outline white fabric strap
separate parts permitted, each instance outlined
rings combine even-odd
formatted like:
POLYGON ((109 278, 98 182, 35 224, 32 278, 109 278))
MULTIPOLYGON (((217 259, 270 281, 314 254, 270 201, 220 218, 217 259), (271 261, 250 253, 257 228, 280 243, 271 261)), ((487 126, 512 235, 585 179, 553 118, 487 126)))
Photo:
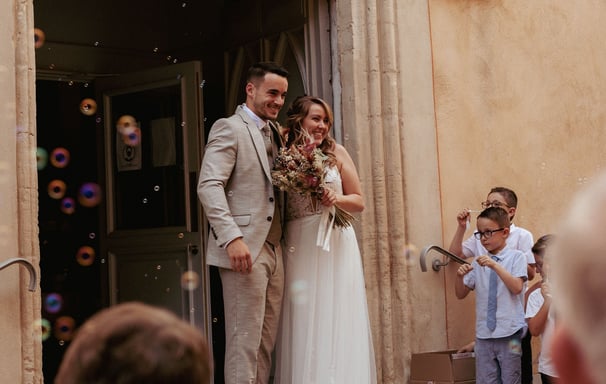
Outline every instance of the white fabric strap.
POLYGON ((320 220, 316 242, 316 245, 322 248, 326 252, 330 251, 330 238, 332 231, 334 223, 335 217, 335 206, 329 207, 324 207, 320 220))

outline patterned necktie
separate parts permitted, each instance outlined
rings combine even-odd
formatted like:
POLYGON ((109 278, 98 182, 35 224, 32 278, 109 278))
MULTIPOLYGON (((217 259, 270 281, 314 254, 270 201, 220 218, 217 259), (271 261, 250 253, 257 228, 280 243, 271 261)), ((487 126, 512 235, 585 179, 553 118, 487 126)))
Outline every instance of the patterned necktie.
MULTIPOLYGON (((494 269, 490 269, 489 284, 488 298, 487 311, 487 326, 490 331, 494 331, 496 327, 496 321, 497 299, 497 279, 498 277, 494 269)), ((500 260, 495 256, 491 256, 494 260, 498 262, 500 260)))
POLYGON ((267 154, 270 167, 270 169, 273 168, 273 162, 274 158, 273 153, 273 147, 271 137, 272 134, 271 129, 269 123, 266 123, 262 128, 263 135, 267 154))

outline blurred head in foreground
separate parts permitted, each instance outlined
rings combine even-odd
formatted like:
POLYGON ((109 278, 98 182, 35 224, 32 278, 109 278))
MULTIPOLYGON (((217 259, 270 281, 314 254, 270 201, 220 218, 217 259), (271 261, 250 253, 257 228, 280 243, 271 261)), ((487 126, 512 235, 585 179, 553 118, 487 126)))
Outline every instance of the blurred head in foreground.
POLYGON ((560 378, 560 383, 582 383, 589 384, 606 383, 606 305, 604 294, 606 290, 606 174, 603 174, 576 195, 568 212, 560 226, 554 244, 553 252, 550 256, 550 277, 553 281, 554 301, 556 312, 556 330, 552 345, 553 359, 560 378))
POLYGON ((208 346, 205 338, 197 329, 177 317, 169 311, 140 303, 131 302, 117 305, 101 311, 93 316, 81 326, 65 355, 55 380, 56 384, 82 384, 86 383, 105 384, 131 384, 135 383, 158 384, 178 383, 183 384, 208 384, 211 376, 211 365, 208 346))

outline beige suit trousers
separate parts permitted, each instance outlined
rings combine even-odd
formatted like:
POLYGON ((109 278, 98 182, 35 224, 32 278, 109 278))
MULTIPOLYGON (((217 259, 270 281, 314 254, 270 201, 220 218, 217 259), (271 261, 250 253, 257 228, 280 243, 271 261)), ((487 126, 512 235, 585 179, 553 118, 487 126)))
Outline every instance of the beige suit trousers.
POLYGON ((253 265, 251 273, 246 275, 223 268, 219 268, 223 289, 223 295, 225 314, 226 349, 224 371, 226 384, 268 384, 272 365, 271 356, 276 340, 283 294, 284 274, 281 246, 274 247, 266 242, 253 265))

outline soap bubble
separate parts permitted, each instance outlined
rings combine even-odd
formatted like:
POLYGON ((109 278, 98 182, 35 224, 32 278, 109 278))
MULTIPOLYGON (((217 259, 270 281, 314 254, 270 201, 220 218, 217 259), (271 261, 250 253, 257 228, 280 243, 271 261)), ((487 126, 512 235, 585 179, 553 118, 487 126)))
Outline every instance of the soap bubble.
POLYGON ((511 339, 509 342, 509 348, 512 353, 520 355, 522 354, 522 348, 521 341, 516 339, 511 339))
POLYGON ((58 200, 63 198, 65 194, 67 188, 65 182, 61 180, 56 179, 51 181, 48 185, 48 195, 53 199, 58 200))
POLYGON ((78 197, 78 201, 82 206, 87 207, 93 207, 97 205, 101 202, 101 189, 99 185, 95 183, 85 183, 80 187, 78 197))
POLYGON ((123 115, 117 120, 116 127, 118 132, 122 137, 123 142, 128 145, 133 146, 137 145, 140 141, 141 137, 141 132, 138 123, 134 117, 130 115, 123 115))
POLYGON ((92 265, 95 259, 95 251, 92 247, 88 246, 83 246, 78 249, 76 256, 76 261, 82 266, 88 266, 92 265))
POLYGON ((56 293, 51 293, 46 296, 46 297, 44 301, 44 307, 47 312, 53 314, 57 313, 62 309, 63 303, 63 299, 61 295, 56 293))
POLYGON ((95 114, 97 110, 97 105, 96 101, 90 98, 86 98, 81 101, 79 108, 81 113, 87 116, 91 116, 95 114))
POLYGON ((289 288, 289 293, 291 300, 294 304, 305 304, 308 300, 308 285, 307 281, 303 280, 294 280, 289 288))
POLYGON ((66 214, 69 215, 73 214, 75 211, 75 203, 74 199, 70 197, 65 197, 61 202, 61 211, 66 214))
POLYGON ((36 155, 37 169, 40 170, 44 169, 48 163, 48 153, 45 149, 41 147, 37 147, 36 151, 36 155))
POLYGON ((46 319, 42 318, 43 319, 36 319, 34 322, 34 327, 39 327, 41 330, 41 341, 44 341, 48 339, 51 333, 51 326, 50 322, 46 319))
POLYGON ((419 253, 418 249, 414 244, 410 243, 409 243, 405 245, 404 252, 405 259, 408 266, 410 266, 414 264, 418 259, 420 254, 419 253))
POLYGON ((198 274, 194 271, 189 270, 191 271, 188 271, 184 272, 181 278, 181 286, 185 289, 191 291, 195 290, 198 287, 200 278, 198 274))
POLYGON ((118 120, 116 124, 118 131, 120 131, 125 128, 136 126, 138 126, 138 124, 136 120, 133 116, 129 115, 122 115, 118 120))
POLYGON ((44 45, 45 41, 45 35, 44 31, 38 28, 34 28, 34 39, 35 43, 34 45, 36 49, 41 47, 44 45))
POLYGON ((73 338, 75 327, 75 321, 72 317, 68 316, 61 316, 55 321, 54 330, 54 335, 58 340, 67 341, 71 340, 73 338))
POLYGON ((70 156, 70 152, 66 149, 61 147, 57 147, 51 152, 50 161, 53 166, 57 168, 65 168, 69 164, 70 156))
POLYGON ((140 129, 137 127, 133 129, 128 131, 128 133, 123 136, 123 139, 126 145, 134 146, 138 145, 141 140, 141 133, 140 129))

